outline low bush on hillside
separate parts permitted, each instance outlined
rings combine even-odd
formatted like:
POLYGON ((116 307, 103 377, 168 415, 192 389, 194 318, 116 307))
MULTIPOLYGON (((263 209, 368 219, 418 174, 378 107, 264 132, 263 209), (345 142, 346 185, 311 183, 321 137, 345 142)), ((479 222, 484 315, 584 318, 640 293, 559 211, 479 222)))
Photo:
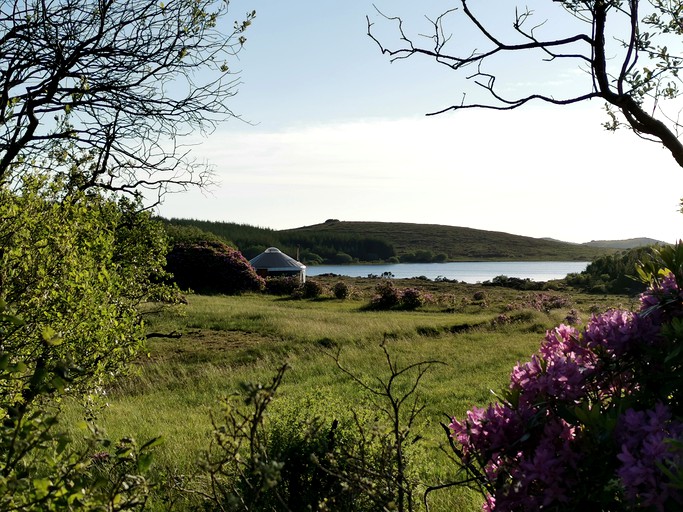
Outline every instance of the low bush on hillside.
POLYGON ((276 277, 268 277, 266 280, 265 289, 266 293, 279 296, 291 295, 300 287, 300 281, 298 277, 286 276, 278 276, 276 277))
POLYGON ((597 258, 588 265, 585 271, 568 275, 565 280, 569 285, 590 293, 619 293, 635 295, 644 291, 646 287, 637 277, 637 267, 640 262, 651 257, 653 253, 653 247, 641 247, 622 252, 614 255, 608 255, 597 258))
POLYGON ((337 299, 343 300, 348 298, 350 294, 350 288, 347 284, 342 281, 336 283, 333 287, 332 291, 334 295, 337 299))
POLYGON ((399 309, 414 310, 424 305, 430 297, 418 288, 397 289, 391 281, 386 281, 379 284, 375 287, 375 294, 372 298, 369 307, 373 309, 385 310, 394 308, 399 309))
POLYGON ((325 293, 325 289, 320 282, 309 279, 304 283, 299 286, 293 293, 292 296, 296 298, 300 298, 313 299, 317 298, 321 296, 325 293))

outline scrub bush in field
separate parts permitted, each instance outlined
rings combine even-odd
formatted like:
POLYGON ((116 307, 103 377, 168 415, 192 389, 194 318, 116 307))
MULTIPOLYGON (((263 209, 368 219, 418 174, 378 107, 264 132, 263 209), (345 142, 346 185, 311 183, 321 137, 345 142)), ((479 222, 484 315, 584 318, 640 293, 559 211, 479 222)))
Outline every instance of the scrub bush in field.
POLYGON ((300 281, 298 277, 286 276, 279 276, 275 277, 267 277, 265 283, 265 292, 272 295, 284 296, 285 295, 292 295, 300 285, 300 281))
POLYGON ((422 361, 404 366, 398 364, 382 344, 389 374, 365 381, 346 369, 339 360, 340 353, 331 354, 340 370, 353 380, 365 393, 372 407, 348 409, 343 403, 333 404, 325 397, 311 395, 307 399, 273 411, 272 402, 285 374, 286 366, 281 368, 269 384, 244 384, 241 395, 225 400, 222 417, 214 419, 212 441, 202 465, 210 491, 202 492, 207 510, 323 510, 338 511, 395 510, 399 512, 411 512, 417 508, 413 498, 416 482, 411 466, 412 449, 420 437, 416 432, 416 421, 424 407, 417 393, 421 379, 437 361, 422 361))
POLYGON ((425 298, 421 290, 417 288, 408 288, 401 291, 400 304, 406 309, 413 310, 423 306, 425 302, 425 298))
POLYGON ((343 300, 348 298, 350 294, 350 290, 349 286, 345 283, 340 281, 335 284, 332 289, 334 296, 338 299, 343 300))
POLYGON ((400 291, 389 281, 384 281, 377 285, 375 288, 376 295, 371 300, 371 307, 378 309, 389 309, 398 305, 400 301, 400 291))
POLYGON ((683 510, 683 244, 660 249, 638 272, 649 287, 640 297, 640 308, 635 312, 614 310, 592 317, 581 330, 564 324, 548 332, 538 352, 527 363, 518 363, 511 372, 509 388, 502 392, 500 402, 471 410, 461 419, 453 418, 449 426, 452 449, 468 482, 485 493, 484 511, 577 510, 589 504, 596 510, 683 510))
POLYGON ((174 246, 167 256, 167 270, 173 274, 175 282, 182 289, 190 289, 196 292, 208 294, 216 293, 227 294, 237 294, 249 291, 259 291, 264 288, 265 282, 238 250, 232 248, 221 242, 209 241, 187 244, 182 243, 174 246))
POLYGON ((303 298, 317 298, 321 296, 324 292, 324 287, 318 281, 308 280, 302 284, 300 288, 301 294, 303 298))

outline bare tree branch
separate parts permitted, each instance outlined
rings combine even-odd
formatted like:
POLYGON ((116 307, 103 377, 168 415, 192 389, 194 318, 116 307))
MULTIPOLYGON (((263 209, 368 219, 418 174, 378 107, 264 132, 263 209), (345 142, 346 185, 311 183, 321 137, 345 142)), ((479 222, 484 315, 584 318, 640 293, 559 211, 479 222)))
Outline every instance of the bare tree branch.
MULTIPOLYGON (((534 14, 529 8, 516 9, 511 29, 521 40, 507 40, 510 36, 500 37, 491 30, 484 14, 474 13, 467 0, 459 0, 459 8, 446 11, 432 22, 433 33, 427 37, 433 42, 428 48, 417 45, 414 38, 408 35, 403 18, 378 13, 387 21, 396 24, 399 40, 399 47, 389 48, 373 33, 374 26, 367 17, 368 35, 392 61, 417 56, 427 57, 456 71, 474 65, 478 71, 464 77, 485 91, 492 101, 467 102, 465 95, 461 102, 438 110, 429 115, 464 109, 479 108, 499 110, 513 110, 535 100, 556 105, 568 105, 594 99, 601 99, 618 110, 628 126, 639 136, 659 142, 669 150, 679 166, 683 167, 683 146, 678 138, 679 125, 677 116, 661 114, 661 100, 679 97, 679 72, 683 64, 683 57, 668 49, 666 42, 673 39, 672 47, 680 48, 680 37, 683 33, 683 5, 682 1, 641 0, 648 4, 647 15, 641 15, 640 0, 553 0, 562 10, 557 15, 577 19, 585 28, 565 36, 541 37, 540 33, 549 31, 547 20, 539 21, 528 28, 534 14), (575 62, 578 68, 588 73, 593 87, 565 97, 556 97, 541 90, 513 98, 500 93, 496 85, 496 73, 487 69, 495 64, 494 58, 503 55, 513 58, 520 53, 540 56, 539 62, 551 62, 557 59, 575 62), (446 27, 452 17, 470 25, 480 36, 480 40, 453 43, 446 27), (611 48, 615 41, 619 48, 611 48)), ((611 113, 611 120, 604 125, 613 131, 623 124, 611 113)))
POLYGON ((210 168, 189 158, 189 149, 179 141, 188 134, 211 132, 219 122, 231 117, 238 118, 227 104, 240 83, 227 65, 241 49, 245 39, 243 34, 256 14, 247 12, 244 20, 225 30, 227 2, 211 0, 14 0, 0 4, 0 183, 10 182, 28 168, 45 169, 66 175, 72 186, 79 189, 94 187, 137 194, 144 189, 156 191, 160 198, 168 186, 206 185, 210 180, 210 168))

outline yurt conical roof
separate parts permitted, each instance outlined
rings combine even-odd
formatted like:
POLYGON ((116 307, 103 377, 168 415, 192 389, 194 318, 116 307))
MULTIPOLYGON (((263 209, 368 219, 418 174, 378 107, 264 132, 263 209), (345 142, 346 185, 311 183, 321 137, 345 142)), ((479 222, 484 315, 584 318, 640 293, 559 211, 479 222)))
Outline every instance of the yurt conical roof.
POLYGON ((256 269, 266 269, 272 271, 288 271, 303 270, 307 267, 284 253, 275 247, 270 247, 262 253, 250 260, 250 264, 256 269))

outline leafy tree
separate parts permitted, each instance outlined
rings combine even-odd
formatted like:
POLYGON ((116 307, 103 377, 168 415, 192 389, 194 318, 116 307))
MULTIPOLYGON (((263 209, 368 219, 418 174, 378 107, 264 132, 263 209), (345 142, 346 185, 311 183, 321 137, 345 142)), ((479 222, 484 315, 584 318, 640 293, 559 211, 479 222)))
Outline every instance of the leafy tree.
POLYGON ((612 131, 625 124, 641 137, 657 141, 669 149, 678 164, 683 167, 683 146, 678 138, 679 125, 677 116, 664 110, 664 100, 673 100, 680 96, 678 73, 683 63, 683 56, 679 52, 683 25, 680 20, 683 12, 683 3, 679 1, 647 0, 557 0, 546 6, 547 19, 539 16, 529 7, 516 8, 509 31, 495 25, 493 17, 501 17, 500 11, 482 3, 459 0, 460 8, 454 8, 431 20, 431 33, 426 37, 427 45, 422 45, 409 33, 403 20, 397 17, 385 17, 397 24, 398 42, 392 47, 385 46, 375 34, 375 28, 368 18, 368 33, 392 60, 408 58, 416 55, 428 57, 456 71, 469 70, 468 78, 489 95, 488 102, 468 101, 467 97, 459 98, 458 102, 437 112, 475 108, 513 110, 535 100, 561 106, 593 99, 605 100, 609 120, 604 126, 612 131), (500 63, 507 65, 522 54, 548 67, 571 62, 585 73, 585 80, 576 82, 576 92, 563 98, 539 83, 539 90, 510 97, 500 89, 498 78, 505 76, 500 63), (552 23, 561 19, 561 28, 552 23))
POLYGON ((645 285, 637 279, 637 269, 640 263, 652 255, 653 247, 636 248, 613 255, 606 255, 595 259, 587 266, 586 270, 578 274, 567 275, 566 282, 571 285, 589 292, 600 293, 624 293, 635 294, 645 291, 645 285))
POLYGON ((227 34, 222 25, 228 2, 200 0, 12 0, 0 4, 0 183, 9 183, 28 168, 45 169, 68 176, 67 186, 82 190, 94 187, 131 193, 145 189, 156 192, 159 199, 168 185, 205 184, 209 176, 205 168, 192 161, 178 139, 189 132, 210 130, 219 121, 233 115, 226 100, 235 93, 236 82, 226 63, 241 47, 245 40, 244 32, 256 14, 252 11, 227 34))
POLYGON ((95 430, 85 436, 85 448, 75 449, 59 426, 59 397, 91 392, 121 373, 146 338, 136 306, 150 297, 167 297, 160 282, 166 244, 160 225, 151 222, 147 214, 130 215, 133 204, 116 202, 93 194, 70 194, 65 197, 63 183, 40 176, 24 176, 20 190, 12 191, 0 186, 0 419, 0 510, 123 510, 144 506, 148 485, 142 474, 149 466, 151 442, 140 448, 130 439, 114 445, 95 430), (100 453, 101 472, 95 471, 93 453, 100 453))
POLYGON ((204 241, 221 242, 226 243, 226 240, 215 234, 204 230, 195 226, 164 222, 164 228, 169 239, 170 244, 189 243, 195 243, 204 241))
POLYGON ((142 209, 142 191, 155 203, 170 185, 204 184, 209 176, 205 168, 194 163, 178 139, 189 131, 211 129, 216 122, 232 114, 225 100, 234 93, 235 83, 225 62, 245 43, 243 33, 254 17, 253 11, 226 36, 219 25, 228 3, 209 0, 13 0, 0 4, 0 421, 0 510, 127 510, 145 507, 148 484, 142 475, 150 465, 154 439, 139 448, 131 438, 112 445, 94 427, 83 449, 75 449, 59 427, 60 397, 91 392, 120 374, 146 338, 138 307, 143 300, 174 300, 175 290, 166 285, 165 260, 168 240, 160 224, 142 209))
POLYGON ((22 320, 22 325, 3 340, 2 351, 23 362, 27 369, 14 378, 12 391, 26 407, 42 386, 49 382, 52 389, 89 389, 101 379, 120 371, 123 363, 133 355, 145 337, 136 307, 151 294, 161 293, 151 281, 163 265, 166 240, 148 224, 143 231, 132 225, 122 229, 126 214, 117 203, 95 196, 73 195, 58 201, 61 185, 39 177, 26 177, 19 194, 0 187, 0 297, 22 320))

